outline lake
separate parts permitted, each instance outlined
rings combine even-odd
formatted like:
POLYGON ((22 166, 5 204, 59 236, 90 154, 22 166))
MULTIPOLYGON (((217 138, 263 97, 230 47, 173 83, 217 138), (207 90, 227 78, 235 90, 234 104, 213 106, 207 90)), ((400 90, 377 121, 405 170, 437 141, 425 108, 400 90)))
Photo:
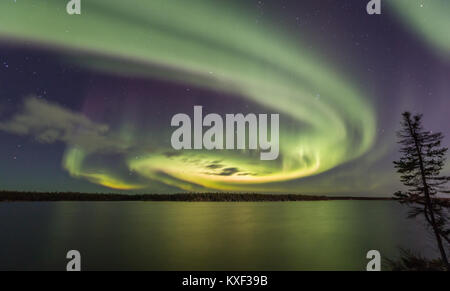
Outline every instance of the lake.
POLYGON ((426 231, 423 222, 406 218, 407 208, 394 201, 313 201, 309 202, 99 202, 20 202, 0 203, 0 270, 65 270, 67 251, 74 249, 80 251, 82 270, 365 270, 367 251, 374 249, 379 251, 384 259, 397 256, 399 246, 419 251, 428 256, 437 256, 431 235, 426 231))

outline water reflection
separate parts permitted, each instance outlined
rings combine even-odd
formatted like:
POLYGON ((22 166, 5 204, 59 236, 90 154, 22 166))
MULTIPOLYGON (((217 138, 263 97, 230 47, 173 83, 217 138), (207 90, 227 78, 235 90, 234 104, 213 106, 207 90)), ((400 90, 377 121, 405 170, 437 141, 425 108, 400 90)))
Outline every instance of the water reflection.
POLYGON ((434 254, 423 227, 406 218, 406 209, 397 203, 389 201, 322 201, 318 202, 276 202, 234 203, 186 202, 110 202, 0 203, 0 229, 2 236, 0 243, 0 269, 55 269, 64 270, 66 262, 65 255, 70 248, 81 251, 83 269, 89 270, 276 270, 363 270, 367 261, 365 257, 367 250, 378 249, 384 257, 396 256, 398 245, 422 251, 426 255, 434 254))

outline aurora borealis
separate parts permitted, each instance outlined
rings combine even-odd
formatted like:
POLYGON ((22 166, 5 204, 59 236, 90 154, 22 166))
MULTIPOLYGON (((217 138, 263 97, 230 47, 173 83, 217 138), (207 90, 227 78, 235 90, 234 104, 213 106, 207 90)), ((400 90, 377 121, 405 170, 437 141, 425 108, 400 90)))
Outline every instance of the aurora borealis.
POLYGON ((365 13, 365 1, 173 1, 141 1, 97 0, 83 1, 82 15, 72 16, 66 14, 64 1, 11 0, 0 2, 0 123, 2 188, 20 190, 56 190, 116 192, 240 191, 253 192, 335 194, 387 195, 397 180, 391 162, 396 153, 395 132, 401 111, 410 110, 424 113, 427 125, 449 136, 450 42, 448 33, 450 4, 443 0, 399 1, 383 6, 383 15, 371 17, 365 13), (176 151, 170 147, 171 117, 180 112, 191 113, 193 105, 201 105, 209 113, 280 113, 280 155, 276 161, 260 161, 259 153, 246 150, 176 151))

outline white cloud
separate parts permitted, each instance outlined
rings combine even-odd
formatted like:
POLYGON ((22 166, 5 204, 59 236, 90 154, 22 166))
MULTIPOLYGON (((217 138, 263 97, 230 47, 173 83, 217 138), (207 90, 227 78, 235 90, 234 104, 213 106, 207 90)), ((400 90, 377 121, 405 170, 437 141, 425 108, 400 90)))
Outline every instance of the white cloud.
POLYGON ((22 112, 15 115, 8 122, 0 122, 0 130, 11 133, 23 136, 33 136, 38 141, 42 143, 52 143, 60 141, 70 145, 79 147, 88 152, 123 152, 129 147, 124 141, 111 135, 108 125, 94 122, 83 114, 74 112, 55 104, 34 98, 29 98, 25 100, 22 112))

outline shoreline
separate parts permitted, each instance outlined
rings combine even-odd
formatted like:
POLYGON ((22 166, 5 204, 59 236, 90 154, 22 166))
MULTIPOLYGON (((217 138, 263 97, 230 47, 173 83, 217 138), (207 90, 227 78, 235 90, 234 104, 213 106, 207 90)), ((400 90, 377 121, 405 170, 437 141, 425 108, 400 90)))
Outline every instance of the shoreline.
POLYGON ((129 201, 137 201, 150 202, 154 201, 179 202, 283 202, 306 201, 326 201, 349 200, 372 201, 389 201, 394 199, 390 197, 365 197, 343 196, 320 196, 293 194, 263 194, 247 193, 243 194, 233 193, 189 193, 167 194, 116 194, 82 193, 70 192, 58 193, 36 192, 28 192, 0 191, 0 202, 38 202, 79 201, 93 202, 110 201, 122 202, 129 201))

